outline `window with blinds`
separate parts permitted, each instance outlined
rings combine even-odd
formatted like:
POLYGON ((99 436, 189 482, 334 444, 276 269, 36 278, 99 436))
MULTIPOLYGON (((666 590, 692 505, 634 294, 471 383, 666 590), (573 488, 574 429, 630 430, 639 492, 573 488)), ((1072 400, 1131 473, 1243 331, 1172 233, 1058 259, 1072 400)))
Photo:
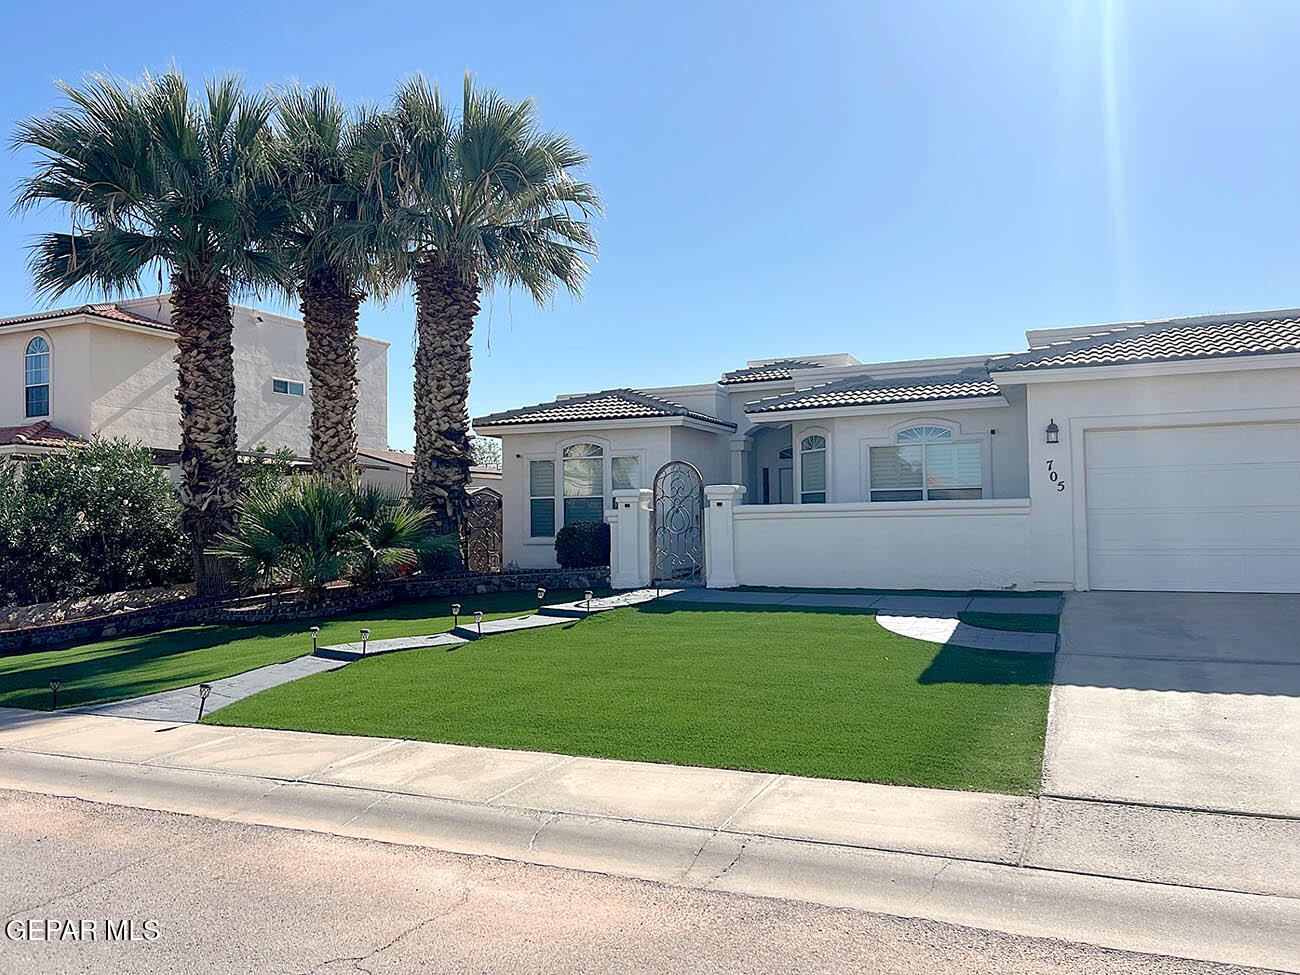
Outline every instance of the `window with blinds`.
POLYGON ((869 496, 872 501, 962 500, 982 498, 982 445, 977 442, 953 442, 952 430, 936 426, 918 426, 899 432, 896 445, 871 447, 869 453, 869 496))

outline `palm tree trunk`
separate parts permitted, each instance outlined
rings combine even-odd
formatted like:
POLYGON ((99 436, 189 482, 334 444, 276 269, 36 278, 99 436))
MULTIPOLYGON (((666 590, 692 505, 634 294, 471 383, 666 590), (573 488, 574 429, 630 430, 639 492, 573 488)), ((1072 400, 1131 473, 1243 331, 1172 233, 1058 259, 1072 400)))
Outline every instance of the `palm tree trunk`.
POLYGON ((207 552, 219 535, 234 528, 238 492, 237 445, 232 335, 233 327, 228 281, 222 276, 178 275, 173 281, 171 319, 177 335, 178 399, 181 409, 181 522, 190 539, 199 596, 223 595, 230 587, 230 565, 207 552))
POLYGON ((355 475, 357 467, 357 322, 363 297, 331 270, 311 274, 301 287, 301 309, 305 326, 311 393, 311 461, 316 472, 338 479, 348 479, 355 475))
POLYGON ((464 523, 469 507, 467 488, 471 458, 469 442, 467 402, 471 356, 470 343, 480 288, 456 267, 436 259, 425 259, 418 265, 414 276, 417 326, 414 391, 415 453, 411 492, 416 502, 434 512, 436 534, 456 533, 464 523))

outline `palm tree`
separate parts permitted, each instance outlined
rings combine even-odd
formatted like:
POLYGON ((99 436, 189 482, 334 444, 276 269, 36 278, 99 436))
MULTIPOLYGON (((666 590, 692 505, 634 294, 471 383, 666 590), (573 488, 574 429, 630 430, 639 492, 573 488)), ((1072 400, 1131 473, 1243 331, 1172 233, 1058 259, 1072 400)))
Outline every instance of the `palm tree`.
POLYGON ((383 240, 380 208, 363 205, 369 182, 368 160, 361 151, 358 134, 367 121, 366 112, 349 113, 329 86, 302 87, 295 84, 281 93, 277 113, 277 166, 284 206, 291 216, 284 229, 283 251, 297 292, 304 321, 311 386, 311 457, 315 471, 339 479, 351 478, 356 472, 357 320, 367 284, 382 291, 385 287, 372 256, 383 240))
POLYGON ((233 528, 238 488, 231 307, 231 290, 246 291, 278 276, 274 255, 260 246, 283 216, 268 188, 271 98, 247 92, 232 76, 210 81, 198 97, 177 72, 132 83, 108 76, 89 76, 79 88, 60 83, 68 106, 17 125, 13 147, 37 149, 35 172, 20 183, 16 210, 52 203, 62 206, 71 217, 71 232, 43 234, 32 244, 30 264, 37 292, 53 298, 75 288, 116 294, 138 291, 143 273, 153 269, 170 273, 171 323, 176 333, 181 423, 182 523, 190 539, 198 592, 207 596, 226 590, 229 567, 207 552, 213 540, 233 528))
POLYGON ((493 90, 477 90, 467 74, 458 116, 447 109, 437 87, 417 76, 398 87, 392 108, 368 127, 373 186, 391 223, 401 228, 404 250, 394 272, 415 285, 417 346, 415 361, 415 459, 411 490, 417 502, 436 513, 439 533, 458 531, 468 510, 467 480, 471 461, 467 408, 472 330, 483 288, 523 287, 539 304, 548 301, 560 286, 579 295, 597 245, 589 222, 602 208, 596 188, 576 176, 588 159, 566 136, 541 130, 534 101, 510 102, 493 90))

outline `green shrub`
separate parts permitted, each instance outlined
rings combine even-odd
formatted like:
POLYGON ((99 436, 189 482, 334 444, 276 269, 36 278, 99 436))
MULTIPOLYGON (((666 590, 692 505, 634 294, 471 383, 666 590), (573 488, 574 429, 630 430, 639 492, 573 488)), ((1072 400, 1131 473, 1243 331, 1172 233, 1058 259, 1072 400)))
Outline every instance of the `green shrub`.
POLYGON ((565 526, 557 532, 555 542, 556 560, 562 568, 583 568, 610 565, 610 526, 602 522, 576 522, 565 526))
POLYGON ((30 603, 175 583, 191 578, 191 563, 187 540, 179 525, 179 506, 175 489, 146 447, 125 441, 95 438, 89 445, 29 463, 20 478, 11 469, 0 478, 0 602, 30 603))
POLYGON ((235 575, 245 591, 300 585, 307 598, 318 598, 327 584, 346 578, 361 586, 374 586, 404 566, 416 565, 421 554, 456 546, 456 537, 431 536, 432 513, 379 489, 317 476, 304 476, 253 485, 242 500, 236 531, 221 538, 210 554, 226 557, 234 563, 235 575))

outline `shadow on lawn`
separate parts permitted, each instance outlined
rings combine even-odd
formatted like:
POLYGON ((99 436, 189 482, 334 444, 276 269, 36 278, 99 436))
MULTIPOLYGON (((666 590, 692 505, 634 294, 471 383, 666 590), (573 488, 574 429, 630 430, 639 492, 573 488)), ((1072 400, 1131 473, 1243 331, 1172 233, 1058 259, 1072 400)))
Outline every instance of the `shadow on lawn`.
POLYGON ((922 685, 953 684, 970 684, 1000 686, 1046 686, 1052 683, 1056 655, 989 651, 943 645, 916 681, 922 685))

